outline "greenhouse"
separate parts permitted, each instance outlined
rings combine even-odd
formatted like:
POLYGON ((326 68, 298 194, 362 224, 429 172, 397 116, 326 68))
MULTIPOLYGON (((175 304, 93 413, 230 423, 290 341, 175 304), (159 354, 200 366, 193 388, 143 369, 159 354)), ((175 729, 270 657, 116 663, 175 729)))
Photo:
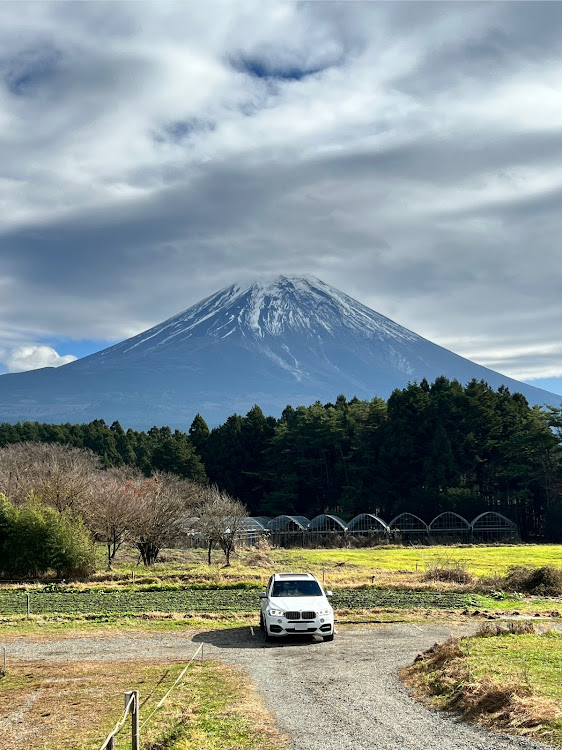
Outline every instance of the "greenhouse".
POLYGON ((356 516, 349 522, 347 530, 349 534, 371 538, 378 541, 383 540, 388 540, 390 534, 390 530, 386 523, 376 515, 368 513, 364 513, 356 516))
POLYGON ((266 517, 247 517, 241 522, 238 534, 238 538, 242 544, 254 545, 263 537, 267 535, 268 531, 268 524, 271 519, 266 517))
POLYGON ((347 529, 347 525, 342 519, 337 516, 329 514, 321 514, 311 520, 308 529, 308 533, 311 535, 344 534, 347 529))
POLYGON ((474 519, 470 525, 471 531, 472 541, 477 542, 491 542, 516 541, 520 538, 517 525, 501 514, 496 512, 489 511, 481 514, 474 519))
MULTIPOLYGON (((420 517, 408 512, 400 513, 388 524, 377 515, 370 513, 359 514, 348 522, 333 514, 321 514, 310 520, 303 516, 281 515, 271 519, 263 516, 247 517, 242 521, 236 533, 237 542, 244 546, 253 546, 261 539, 267 539, 272 545, 281 547, 306 546, 369 546, 373 544, 392 542, 399 544, 449 544, 478 542, 485 543, 519 541, 518 525, 499 513, 490 511, 479 514, 471 523, 456 513, 448 511, 440 514, 428 525, 420 517)), ((184 520, 182 524, 183 535, 190 547, 206 546, 206 539, 199 529, 199 518, 193 517, 184 520)))
POLYGON ((466 519, 455 513, 449 511, 440 514, 429 524, 428 531, 430 541, 441 543, 450 543, 454 542, 463 543, 467 543, 471 541, 471 526, 466 519))
POLYGON ((393 518, 389 525, 389 528, 393 535, 393 538, 398 542, 406 543, 415 542, 422 543, 428 541, 428 525, 416 515, 408 512, 404 512, 393 518))
POLYGON ((300 516, 281 515, 270 520, 267 525, 270 540, 274 545, 285 546, 300 546, 305 544, 305 534, 309 526, 310 522, 306 517, 300 516))

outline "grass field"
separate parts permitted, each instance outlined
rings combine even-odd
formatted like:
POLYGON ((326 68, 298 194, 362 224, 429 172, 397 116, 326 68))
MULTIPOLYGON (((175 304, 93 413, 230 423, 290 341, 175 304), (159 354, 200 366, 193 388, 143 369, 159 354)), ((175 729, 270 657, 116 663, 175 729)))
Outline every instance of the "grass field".
POLYGON ((62 627, 61 622, 83 624, 89 620, 118 622, 142 617, 159 620, 164 628, 175 627, 178 614, 194 621, 203 618, 220 619, 227 627, 234 620, 250 620, 258 610, 258 592, 274 571, 311 571, 334 592, 332 602, 341 622, 379 618, 382 612, 410 612, 412 617, 426 617, 432 612, 479 610, 484 617, 496 613, 548 614, 562 609, 561 600, 517 596, 493 590, 502 588, 502 576, 513 566, 562 566, 562 545, 467 546, 438 547, 379 547, 364 549, 274 549, 262 547, 239 551, 233 558, 233 564, 227 568, 217 552, 213 565, 207 565, 204 550, 164 550, 161 561, 149 568, 137 565, 133 551, 125 550, 119 561, 110 572, 102 567, 87 581, 50 584, 46 582, 0 585, 0 614, 4 628, 14 625, 23 632, 26 627, 21 618, 26 612, 26 593, 30 598, 30 613, 50 627, 62 627), (449 570, 464 569, 474 577, 467 582, 428 580, 427 573, 437 566, 449 570))
POLYGON ((459 545, 455 546, 383 546, 361 549, 260 549, 240 550, 232 559, 232 567, 224 568, 224 558, 216 553, 216 563, 207 566, 204 550, 166 550, 163 554, 164 559, 149 570, 136 566, 136 559, 131 553, 124 555, 111 573, 101 567, 93 579, 105 584, 132 579, 133 571, 138 584, 174 579, 182 580, 187 578, 192 582, 211 582, 222 585, 243 581, 264 584, 273 571, 310 571, 331 586, 352 586, 370 584, 373 576, 386 584, 395 580, 419 582, 425 572, 435 565, 460 565, 478 577, 504 575, 512 566, 523 565, 539 567, 549 565, 562 566, 562 545, 520 545, 486 546, 459 545))
MULTIPOLYGON (((436 707, 460 711, 465 717, 493 727, 526 735, 534 734, 557 745, 562 745, 562 633, 552 631, 538 632, 528 623, 522 626, 536 632, 510 633, 505 626, 491 626, 480 635, 450 641, 427 652, 422 659, 403 672, 404 679, 436 707)), ((515 629, 523 624, 515 623, 515 629)))
MULTIPOLYGON (((497 545, 420 546, 400 547, 396 545, 357 549, 302 549, 262 548, 242 549, 233 554, 231 566, 225 568, 223 555, 215 551, 212 565, 207 564, 205 551, 198 549, 188 550, 166 549, 156 564, 148 568, 138 564, 138 558, 134 551, 125 549, 120 551, 112 569, 107 569, 102 549, 98 547, 98 568, 85 584, 89 588, 128 585, 156 585, 164 583, 214 584, 218 589, 238 584, 262 586, 272 573, 282 571, 307 571, 313 573, 331 587, 365 586, 372 583, 374 575, 377 583, 404 588, 411 585, 432 586, 422 579, 427 571, 436 566, 460 566, 478 578, 501 576, 514 566, 526 566, 539 567, 552 565, 562 568, 562 545, 497 545)), ((0 584, 0 589, 10 587, 8 583, 0 584)))
MULTIPOLYGON (((205 750, 257 750, 264 747, 279 750, 285 746, 285 740, 276 729, 261 700, 243 675, 230 667, 214 662, 194 662, 162 708, 150 717, 161 698, 167 693, 183 668, 184 664, 111 661, 99 662, 87 661, 52 665, 48 663, 11 663, 7 675, 0 678, 0 716, 5 717, 1 745, 17 750, 97 750, 123 713, 123 693, 133 685, 140 689, 140 722, 143 747, 159 750, 184 750, 195 747, 205 750)), ((116 750, 130 749, 130 721, 116 737, 116 750)))
MULTIPOLYGON (((504 573, 513 565, 530 565, 534 566, 555 565, 562 566, 562 545, 473 546, 462 545, 456 546, 413 547, 377 547, 366 549, 294 550, 274 550, 278 562, 283 565, 294 566, 311 566, 318 570, 325 566, 349 567, 367 578, 371 571, 406 571, 410 573, 425 571, 431 566, 444 563, 461 565, 477 576, 487 576, 504 573)), ((329 574, 331 578, 337 571, 331 569, 329 574)))

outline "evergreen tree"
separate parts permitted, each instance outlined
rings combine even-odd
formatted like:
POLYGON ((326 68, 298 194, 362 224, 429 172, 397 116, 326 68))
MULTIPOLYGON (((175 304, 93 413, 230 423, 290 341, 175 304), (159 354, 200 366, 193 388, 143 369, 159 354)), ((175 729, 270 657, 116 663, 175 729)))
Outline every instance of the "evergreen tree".
POLYGON ((160 439, 152 452, 151 463, 151 468, 166 473, 175 474, 199 483, 205 483, 207 479, 204 466, 193 448, 188 436, 177 430, 173 435, 164 432, 164 437, 160 439))
POLYGON ((198 413, 195 417, 189 429, 189 438, 194 449, 205 464, 207 460, 207 451, 210 434, 209 428, 202 416, 198 413))

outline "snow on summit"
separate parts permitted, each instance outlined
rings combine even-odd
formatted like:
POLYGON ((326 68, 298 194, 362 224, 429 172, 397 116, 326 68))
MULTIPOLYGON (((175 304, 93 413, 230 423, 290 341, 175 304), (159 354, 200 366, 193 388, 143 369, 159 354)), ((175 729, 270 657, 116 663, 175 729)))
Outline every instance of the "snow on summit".
POLYGON ((312 276, 280 276, 268 282, 236 283, 223 289, 152 329, 112 348, 128 351, 140 346, 157 348, 177 337, 181 339, 204 335, 223 339, 235 333, 260 339, 270 336, 274 337, 293 332, 311 335, 336 335, 347 329, 361 334, 405 340, 415 340, 419 337, 331 286, 312 276))

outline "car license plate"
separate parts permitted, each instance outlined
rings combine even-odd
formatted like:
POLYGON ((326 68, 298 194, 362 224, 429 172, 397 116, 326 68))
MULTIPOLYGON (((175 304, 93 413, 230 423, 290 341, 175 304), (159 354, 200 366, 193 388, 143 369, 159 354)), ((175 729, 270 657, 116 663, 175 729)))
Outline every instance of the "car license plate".
POLYGON ((299 631, 303 631, 308 630, 308 624, 306 623, 296 623, 295 625, 295 629, 299 631))

